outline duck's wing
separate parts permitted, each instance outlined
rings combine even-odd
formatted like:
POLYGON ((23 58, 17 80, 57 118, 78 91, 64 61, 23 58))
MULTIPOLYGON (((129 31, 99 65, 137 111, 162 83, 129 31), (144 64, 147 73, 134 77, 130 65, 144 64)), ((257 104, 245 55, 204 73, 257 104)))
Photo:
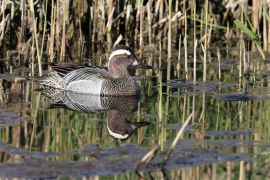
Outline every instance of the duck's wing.
POLYGON ((100 67, 85 65, 80 65, 72 63, 57 64, 53 63, 49 63, 49 64, 55 72, 56 71, 59 75, 64 76, 71 72, 75 70, 84 68, 89 67, 87 68, 92 68, 105 69, 103 70, 107 71, 107 67, 100 67))
POLYGON ((78 69, 72 71, 65 75, 63 79, 64 79, 67 84, 71 82, 73 82, 83 80, 94 80, 96 81, 101 80, 101 81, 105 79, 111 78, 111 77, 108 71, 102 68, 92 67, 86 67, 78 69))

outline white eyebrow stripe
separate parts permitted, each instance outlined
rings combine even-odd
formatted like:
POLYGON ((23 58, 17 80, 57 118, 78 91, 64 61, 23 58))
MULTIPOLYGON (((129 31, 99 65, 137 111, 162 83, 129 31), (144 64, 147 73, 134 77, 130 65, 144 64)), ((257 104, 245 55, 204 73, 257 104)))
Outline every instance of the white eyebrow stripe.
POLYGON ((118 49, 120 50, 116 50, 111 53, 109 57, 109 63, 110 61, 111 60, 113 56, 125 54, 127 55, 131 55, 131 52, 127 50, 123 49, 118 49))

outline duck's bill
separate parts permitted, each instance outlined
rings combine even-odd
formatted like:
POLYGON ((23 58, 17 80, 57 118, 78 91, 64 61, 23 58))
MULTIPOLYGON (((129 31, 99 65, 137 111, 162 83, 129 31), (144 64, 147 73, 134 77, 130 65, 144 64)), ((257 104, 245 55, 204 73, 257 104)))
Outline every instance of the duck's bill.
POLYGON ((132 63, 133 68, 134 67, 138 67, 144 69, 152 69, 152 66, 149 65, 141 61, 139 61, 136 59, 135 58, 133 62, 132 63))

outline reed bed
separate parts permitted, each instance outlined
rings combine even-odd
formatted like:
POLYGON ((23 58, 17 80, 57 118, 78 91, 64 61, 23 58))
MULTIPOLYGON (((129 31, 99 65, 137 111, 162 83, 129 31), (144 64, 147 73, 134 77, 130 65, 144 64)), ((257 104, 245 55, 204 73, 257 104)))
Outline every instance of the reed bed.
MULTIPOLYGON (((153 44, 159 41, 165 41, 168 50, 167 57, 167 61, 161 62, 168 65, 169 73, 172 59, 171 49, 179 47, 179 38, 183 37, 183 45, 185 49, 185 60, 180 62, 184 64, 186 77, 188 80, 187 49, 193 47, 197 38, 199 44, 203 44, 205 53, 212 42, 235 42, 234 40, 242 31, 244 34, 242 38, 249 39, 251 46, 245 48, 248 50, 259 50, 264 58, 264 51, 270 51, 270 22, 269 5, 266 0, 260 1, 254 0, 250 2, 230 1, 222 1, 216 2, 206 1, 200 4, 196 1, 182 1, 160 0, 156 1, 152 0, 146 1, 139 0, 135 1, 100 0, 94 1, 74 1, 66 0, 62 1, 48 0, 41 1, 25 0, 16 1, 2 0, 0 3, 0 46, 3 51, 2 56, 6 57, 7 51, 16 52, 17 58, 25 64, 36 65, 38 74, 42 76, 42 64, 51 61, 59 62, 72 61, 79 58, 84 58, 88 59, 92 57, 96 48, 97 44, 106 47, 113 44, 117 37, 121 34, 123 35, 123 42, 137 47, 138 49, 143 50, 144 45, 153 44), (240 21, 241 25, 234 24, 235 20, 240 21), (31 46, 33 50, 27 51, 31 46)), ((206 72, 206 57, 204 57, 204 68, 206 72)))
MULTIPOLYGON (((151 56, 148 61, 159 69, 166 69, 166 73, 158 70, 157 82, 161 83, 172 78, 174 70, 177 78, 183 77, 187 80, 193 79, 193 85, 200 81, 206 82, 210 79, 218 81, 233 82, 234 68, 227 74, 222 71, 221 66, 224 56, 230 58, 237 54, 239 89, 244 91, 245 85, 243 78, 248 69, 254 71, 262 69, 260 62, 255 62, 249 66, 249 51, 259 51, 264 60, 265 54, 270 51, 270 7, 266 0, 245 2, 224 0, 219 3, 206 0, 200 4, 196 1, 151 0, 147 1, 139 0, 135 1, 99 0, 95 1, 79 0, 75 1, 67 0, 60 1, 52 0, 37 1, 29 0, 12 1, 8 0, 1 0, 0 5, 0 58, 11 64, 20 66, 24 65, 31 68, 31 75, 43 75, 42 66, 48 62, 65 62, 69 61, 103 65, 102 58, 96 60, 97 48, 105 49, 100 57, 110 50, 117 38, 122 35, 122 43, 128 44, 138 50, 142 59, 148 48, 151 54, 155 51, 159 54, 158 60, 151 56), (217 72, 212 74, 208 63, 216 58, 218 65, 217 72), (235 51, 226 48, 226 54, 222 50, 225 42, 225 46, 238 47, 235 51), (216 57, 209 52, 215 46, 216 57), (197 73, 197 67, 202 66, 202 74, 197 73), (173 54, 173 49, 177 49, 177 55, 173 54)), ((143 111, 158 115, 158 124, 152 132, 146 131, 138 132, 138 137, 128 141, 143 144, 144 142, 149 148, 158 145, 158 150, 166 150, 166 141, 174 139, 176 133, 172 133, 165 127, 174 116, 174 122, 178 123, 187 119, 187 115, 192 114, 192 123, 202 123, 201 130, 203 134, 206 126, 217 131, 234 130, 233 127, 259 128, 257 135, 269 142, 269 131, 267 119, 269 103, 259 100, 252 103, 240 102, 237 106, 233 103, 224 101, 206 100, 205 91, 199 98, 195 95, 189 97, 187 92, 181 92, 185 95, 176 98, 170 97, 172 89, 168 86, 165 97, 163 86, 159 85, 156 98, 140 106, 144 107, 143 111), (145 135, 152 138, 143 142, 145 135), (244 118, 249 122, 245 126, 243 122, 244 118), (228 116, 228 111, 222 111, 221 109, 231 110, 228 116), (260 119, 258 123, 252 123, 260 119)), ((98 121, 94 123, 86 120, 93 119, 104 119, 104 115, 91 115, 75 114, 66 110, 45 110, 46 100, 35 93, 25 97, 35 108, 27 109, 34 120, 31 125, 1 129, 0 135, 7 143, 25 142, 25 148, 30 150, 41 145, 43 151, 65 152, 87 144, 97 143, 104 147, 110 146, 113 142, 107 138, 105 125, 98 121), (24 132, 24 135, 16 136, 17 131, 24 132), (13 134, 14 139, 10 139, 10 134, 13 134), (45 124, 46 128, 40 128, 45 124)), ((199 178, 203 174, 206 178, 211 176, 214 180, 217 169, 215 165, 210 165, 199 170, 193 169, 171 171, 172 177, 191 178, 195 172, 199 178)), ((227 163, 223 169, 227 168, 227 172, 222 172, 230 179, 234 163, 227 163)), ((68 152, 60 156, 63 159, 73 159, 72 153, 68 152)), ((149 84, 148 95, 154 94, 149 84)), ((192 132, 192 136, 199 137, 200 133, 192 132)), ((140 109, 136 115, 139 120, 141 116, 140 109)), ((241 174, 245 167, 241 162, 241 174)), ((8 103, 1 101, 2 106, 8 103)), ((243 179, 244 174, 238 176, 243 179)), ((14 72, 11 67, 10 72, 14 72)), ((257 149, 252 147, 252 151, 257 149)), ((182 136, 179 132, 178 137, 182 136)))

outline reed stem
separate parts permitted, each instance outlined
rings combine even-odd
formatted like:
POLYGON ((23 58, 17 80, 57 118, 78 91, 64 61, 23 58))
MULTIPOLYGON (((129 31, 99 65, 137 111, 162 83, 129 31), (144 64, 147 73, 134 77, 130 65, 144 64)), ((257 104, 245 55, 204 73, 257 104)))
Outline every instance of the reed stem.
POLYGON ((34 4, 33 0, 28 0, 28 1, 30 8, 32 20, 32 25, 34 32, 33 36, 35 41, 37 55, 38 63, 39 76, 42 76, 42 68, 41 59, 41 55, 38 43, 38 39, 37 35, 38 37, 37 31, 37 27, 35 15, 34 4))
POLYGON ((167 80, 171 79, 170 78, 171 68, 172 50, 172 19, 171 21, 172 13, 172 0, 169 0, 169 22, 168 37, 168 55, 167 70, 167 80))

